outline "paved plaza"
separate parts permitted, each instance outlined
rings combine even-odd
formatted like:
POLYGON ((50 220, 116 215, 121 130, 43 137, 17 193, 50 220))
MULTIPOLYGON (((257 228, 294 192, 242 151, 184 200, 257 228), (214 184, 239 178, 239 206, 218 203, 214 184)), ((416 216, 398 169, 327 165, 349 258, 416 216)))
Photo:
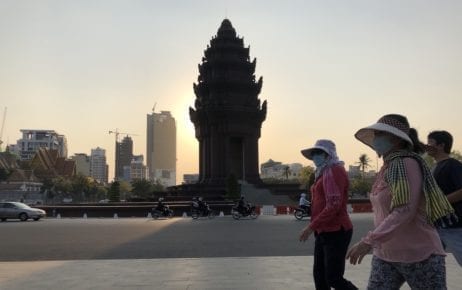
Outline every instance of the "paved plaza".
MULTIPOLYGON (((312 267, 312 256, 293 256, 289 257, 263 257, 229 258, 148 259, 112 260, 82 260, 60 261, 14 262, 0 262, 0 290, 17 290, 32 289, 36 290, 63 289, 70 290, 125 289, 199 290, 212 289, 289 289, 293 290, 302 289, 315 289, 311 275, 312 267)), ((357 285, 361 290, 366 288, 371 255, 367 255, 361 265, 347 265, 346 277, 357 285)), ((448 289, 461 289, 462 281, 461 269, 456 263, 451 254, 446 258, 447 270, 448 289)), ((402 289, 409 289, 406 284, 402 289)))
MULTIPOLYGON (((298 231, 306 222, 296 222, 291 216, 262 216, 256 221, 248 220, 234 221, 229 217, 198 221, 178 218, 173 220, 157 221, 142 219, 61 219, 47 219, 39 223, 29 222, 9 222, 0 224, 3 234, 0 243, 0 290, 16 290, 31 289, 35 290, 62 289, 70 290, 97 289, 189 289, 314 289, 312 274, 312 239, 304 244, 295 241, 298 231), (212 239, 204 239, 205 246, 200 246, 200 237, 211 231, 218 232, 212 239), (21 233, 33 231, 35 237, 22 241, 21 233), (246 232, 252 232, 254 236, 235 236, 241 228, 246 232), (155 251, 149 251, 150 248, 159 248, 155 251), (273 229, 273 236, 267 233, 273 229), (13 246, 14 240, 18 246, 13 246)), ((361 289, 365 289, 370 269, 371 255, 367 255, 361 265, 347 265, 345 276, 361 289)), ((462 271, 450 253, 446 258, 448 289, 462 289, 462 271)), ((370 226, 371 214, 353 214, 352 219, 357 230, 353 242, 366 232, 370 226)), ((401 289, 410 289, 406 285, 401 289)))

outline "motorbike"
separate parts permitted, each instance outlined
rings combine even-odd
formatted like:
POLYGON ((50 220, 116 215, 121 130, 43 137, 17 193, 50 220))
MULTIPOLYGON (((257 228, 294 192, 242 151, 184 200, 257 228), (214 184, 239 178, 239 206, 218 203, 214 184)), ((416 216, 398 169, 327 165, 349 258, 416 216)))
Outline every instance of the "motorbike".
POLYGON ((294 213, 294 217, 298 220, 302 220, 305 217, 310 217, 311 213, 311 208, 309 204, 306 208, 299 207, 295 209, 294 213))
POLYGON ((208 204, 203 205, 202 209, 198 204, 194 204, 194 202, 191 209, 191 216, 193 219, 197 219, 200 217, 207 217, 210 219, 214 218, 215 217, 215 213, 210 207, 208 204))
POLYGON ((153 219, 157 219, 161 217, 164 217, 169 218, 173 217, 173 210, 172 210, 167 206, 165 206, 163 210, 160 210, 156 208, 153 208, 151 214, 153 219))
POLYGON ((259 216, 258 215, 256 211, 256 207, 253 205, 249 204, 244 208, 239 209, 238 205, 233 206, 232 210, 232 214, 233 218, 237 220, 241 218, 242 217, 250 217, 251 219, 255 219, 259 216))

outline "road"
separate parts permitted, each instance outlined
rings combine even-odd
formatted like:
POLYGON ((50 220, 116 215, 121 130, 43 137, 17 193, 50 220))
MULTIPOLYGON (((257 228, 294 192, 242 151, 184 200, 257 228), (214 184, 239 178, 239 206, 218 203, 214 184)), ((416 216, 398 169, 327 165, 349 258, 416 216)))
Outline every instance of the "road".
MULTIPOLYGON (((0 223, 0 261, 78 260, 105 259, 141 259, 166 258, 245 257, 293 256, 313 255, 313 238, 305 243, 298 242, 298 234, 307 221, 296 221, 293 216, 261 216, 255 220, 243 219, 237 221, 228 216, 211 219, 204 218, 196 221, 189 218, 175 218, 168 220, 155 220, 144 218, 96 219, 58 219, 48 218, 37 222, 31 221, 26 222, 10 221, 0 223)), ((352 218, 355 228, 352 243, 361 238, 372 226, 372 214, 353 214, 352 218)))

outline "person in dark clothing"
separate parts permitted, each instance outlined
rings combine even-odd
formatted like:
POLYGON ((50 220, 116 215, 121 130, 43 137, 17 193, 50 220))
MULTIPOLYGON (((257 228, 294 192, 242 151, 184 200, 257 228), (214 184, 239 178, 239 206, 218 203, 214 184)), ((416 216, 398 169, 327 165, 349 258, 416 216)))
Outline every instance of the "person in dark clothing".
POLYGON ((438 185, 445 195, 453 207, 459 220, 446 225, 447 226, 437 230, 443 243, 448 251, 452 252, 458 263, 462 266, 462 163, 456 159, 450 157, 453 141, 452 135, 446 131, 433 131, 428 136, 426 150, 429 155, 435 159, 436 164, 433 170, 433 175, 438 185))
POLYGON ((163 202, 164 198, 160 197, 158 200, 157 207, 156 205, 156 210, 162 213, 165 213, 167 209, 167 207, 163 202))
POLYGON ((245 202, 245 197, 243 196, 241 196, 238 202, 238 211, 241 213, 246 213, 249 209, 249 207, 246 201, 245 202))

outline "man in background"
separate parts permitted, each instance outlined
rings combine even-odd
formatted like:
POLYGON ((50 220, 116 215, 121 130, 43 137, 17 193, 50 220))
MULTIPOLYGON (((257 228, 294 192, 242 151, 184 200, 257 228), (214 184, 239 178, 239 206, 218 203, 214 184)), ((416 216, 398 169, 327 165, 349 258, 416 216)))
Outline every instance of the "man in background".
POLYGON ((427 153, 436 160, 436 164, 433 170, 433 175, 437 183, 455 210, 458 220, 444 228, 438 229, 440 237, 447 251, 452 252, 458 263, 462 266, 462 163, 456 159, 449 156, 453 145, 453 137, 448 131, 432 131, 427 138, 427 153))

